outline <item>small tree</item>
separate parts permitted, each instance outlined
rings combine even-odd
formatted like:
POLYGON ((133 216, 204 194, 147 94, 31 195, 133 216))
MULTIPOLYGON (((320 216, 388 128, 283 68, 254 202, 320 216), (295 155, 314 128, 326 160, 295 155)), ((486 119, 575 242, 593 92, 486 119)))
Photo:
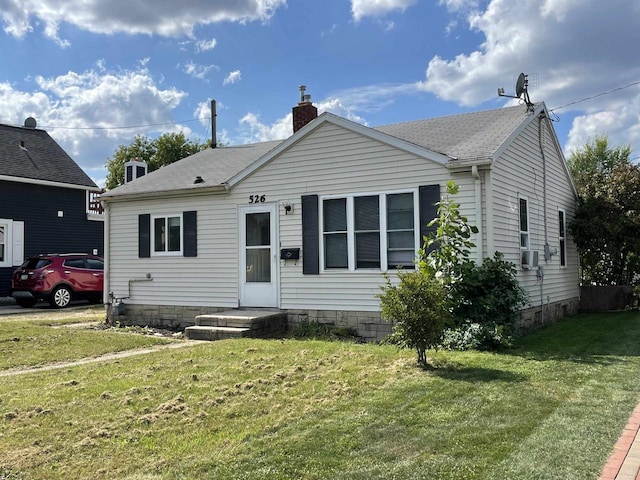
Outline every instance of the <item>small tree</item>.
POLYGON ((424 246, 419 252, 419 268, 439 278, 446 284, 456 281, 460 276, 462 266, 471 262, 469 258, 471 249, 476 246, 470 239, 472 234, 478 233, 477 227, 470 225, 467 218, 460 213, 460 204, 454 201, 451 197, 459 192, 459 186, 451 179, 447 184, 447 198, 437 203, 438 209, 438 216, 430 222, 427 226, 437 226, 435 234, 429 237, 424 236, 424 246))
POLYGON ((381 305, 381 313, 384 318, 395 320, 392 333, 387 340, 404 348, 412 348, 416 350, 418 365, 427 366, 427 349, 438 346, 441 341, 443 332, 450 318, 446 300, 447 293, 441 282, 421 269, 408 272, 398 271, 399 284, 393 285, 390 278, 386 276, 386 285, 382 287, 384 293, 378 295, 381 305))

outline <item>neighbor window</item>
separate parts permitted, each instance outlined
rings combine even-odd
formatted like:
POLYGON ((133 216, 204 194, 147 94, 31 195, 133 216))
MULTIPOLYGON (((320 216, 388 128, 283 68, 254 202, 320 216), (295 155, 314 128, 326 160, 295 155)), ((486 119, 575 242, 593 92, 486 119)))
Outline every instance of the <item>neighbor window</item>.
POLYGON ((523 249, 530 249, 529 223, 529 215, 528 202, 526 198, 519 198, 519 219, 520 241, 520 247, 523 249))
POLYGON ((181 221, 181 216, 168 216, 166 217, 155 217, 153 220, 153 241, 152 239, 153 251, 156 254, 171 253, 181 253, 182 234, 181 221))
POLYGON ((6 226, 4 225, 0 225, 0 263, 6 262, 5 258, 7 249, 6 244, 6 237, 7 239, 6 230, 6 226))
POLYGON ((559 248, 560 262, 560 266, 566 266, 566 230, 565 211, 561 209, 558 212, 559 238, 559 248))
POLYGON ((416 229, 416 216, 415 196, 413 192, 378 194, 322 199, 322 231, 325 269, 346 269, 350 270, 369 269, 383 270, 400 267, 413 267, 417 248, 416 229))

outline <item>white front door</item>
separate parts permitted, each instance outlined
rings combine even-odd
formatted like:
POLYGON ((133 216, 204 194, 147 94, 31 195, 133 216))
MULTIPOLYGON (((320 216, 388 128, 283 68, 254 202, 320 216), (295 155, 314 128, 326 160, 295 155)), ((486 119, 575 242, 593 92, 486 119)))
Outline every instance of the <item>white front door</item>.
POLYGON ((239 211, 240 239, 240 306, 247 307, 278 307, 278 269, 279 263, 277 254, 276 221, 276 206, 271 204, 260 204, 240 207, 239 211))

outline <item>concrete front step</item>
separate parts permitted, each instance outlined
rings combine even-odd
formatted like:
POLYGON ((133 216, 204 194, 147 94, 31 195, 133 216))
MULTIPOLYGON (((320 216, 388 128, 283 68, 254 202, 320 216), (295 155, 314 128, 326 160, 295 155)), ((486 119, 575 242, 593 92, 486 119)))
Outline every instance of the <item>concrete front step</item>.
POLYGON ((247 336, 251 330, 250 328, 228 327, 202 326, 197 325, 185 328, 185 338, 192 340, 200 340, 211 341, 232 338, 239 338, 247 336))
POLYGON ((278 310, 268 310, 230 310, 213 314, 199 315, 195 317, 195 326, 185 328, 185 336, 190 339, 207 340, 216 340, 226 338, 243 337, 247 336, 254 337, 261 337, 284 331, 286 327, 286 317, 284 313, 278 310))
POLYGON ((258 326, 266 323, 277 322, 284 318, 284 314, 278 310, 230 310, 213 314, 197 315, 195 318, 196 325, 208 326, 245 327, 250 327, 254 325, 258 326))

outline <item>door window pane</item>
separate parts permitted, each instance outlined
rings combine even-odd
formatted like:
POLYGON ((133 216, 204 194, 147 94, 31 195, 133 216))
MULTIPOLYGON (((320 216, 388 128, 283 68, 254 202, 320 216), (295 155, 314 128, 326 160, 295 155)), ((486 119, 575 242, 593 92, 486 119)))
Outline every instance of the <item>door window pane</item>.
POLYGON ((261 246, 270 245, 270 212, 264 212, 262 213, 251 213, 246 215, 246 246, 261 246))
POLYGON ((267 283, 271 281, 271 273, 270 248, 247 248, 246 253, 246 282, 265 282, 267 283))

